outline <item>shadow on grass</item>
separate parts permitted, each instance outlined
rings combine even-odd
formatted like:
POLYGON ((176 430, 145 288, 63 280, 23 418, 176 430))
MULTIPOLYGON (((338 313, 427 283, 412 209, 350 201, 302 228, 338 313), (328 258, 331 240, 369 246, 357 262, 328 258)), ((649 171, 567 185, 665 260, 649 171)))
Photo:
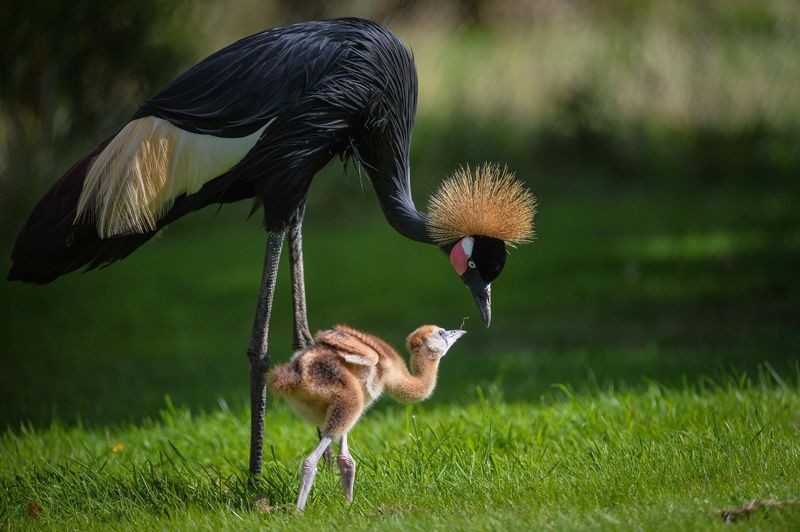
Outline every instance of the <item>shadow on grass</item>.
MULTIPOLYGON (((529 154, 519 138, 461 133, 442 156, 429 152, 445 133, 421 126, 415 149, 415 167, 444 168, 454 157, 507 158, 539 194, 538 241, 511 251, 506 269, 494 286, 494 325, 488 330, 481 328, 468 294, 438 250, 402 239, 384 222, 370 187, 351 171, 344 180, 338 167, 329 169, 314 183, 305 233, 307 289, 312 327, 322 328, 341 321, 381 334, 399 348, 408 332, 424 321, 454 327, 468 314, 470 335, 446 358, 434 402, 474 401, 476 386, 490 386, 506 399, 535 401, 559 382, 574 387, 642 384, 648 378, 673 386, 723 372, 751 371, 766 361, 779 374, 791 372, 800 352, 800 287, 795 279, 800 263, 800 217, 794 205, 798 184, 785 178, 787 169, 800 167, 795 155, 778 156, 787 139, 749 132, 729 139, 716 135, 719 146, 707 154, 697 152, 713 141, 677 143, 673 150, 654 151, 667 142, 654 133, 643 139, 614 137, 612 147, 588 149, 598 138, 577 110, 563 139, 546 135, 529 154), (724 150, 745 161, 733 176, 726 174, 724 150), (679 168, 693 168, 693 174, 664 178, 679 168), (480 148, 472 140, 489 138, 480 148)), ((0 283, 5 318, 0 325, 4 345, 0 362, 0 426, 44 425, 54 418, 92 423, 120 422, 156 416, 166 396, 193 409, 212 409, 222 400, 236 407, 246 403, 248 377, 245 353, 259 281, 264 237, 255 219, 245 222, 247 205, 226 207, 216 216, 212 208, 181 221, 125 261, 100 272, 70 275, 45 288, 0 283)), ((273 360, 289 358, 291 319, 286 264, 282 265, 271 338, 273 360)), ((426 171, 416 192, 420 201, 434 179, 426 171)))

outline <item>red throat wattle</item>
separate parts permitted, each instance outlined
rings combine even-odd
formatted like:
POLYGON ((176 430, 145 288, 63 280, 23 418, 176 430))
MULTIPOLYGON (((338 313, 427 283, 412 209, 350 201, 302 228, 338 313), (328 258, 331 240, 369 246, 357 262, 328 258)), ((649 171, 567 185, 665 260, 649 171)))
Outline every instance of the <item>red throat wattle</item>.
POLYGON ((450 260, 453 267, 460 277, 468 269, 468 263, 472 250, 472 246, 473 242, 471 237, 464 237, 454 245, 450 253, 450 260))

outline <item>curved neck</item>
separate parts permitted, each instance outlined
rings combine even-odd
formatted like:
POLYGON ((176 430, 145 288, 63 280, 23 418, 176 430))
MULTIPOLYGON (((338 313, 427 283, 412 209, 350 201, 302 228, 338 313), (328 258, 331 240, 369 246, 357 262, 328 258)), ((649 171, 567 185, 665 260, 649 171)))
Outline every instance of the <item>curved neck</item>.
POLYGON ((357 154, 358 161, 368 174, 378 197, 383 212, 387 220, 395 230, 407 238, 420 242, 433 244, 427 230, 427 215, 417 210, 412 197, 407 153, 399 154, 395 151, 384 152, 382 144, 379 149, 365 149, 357 154))
POLYGON ((391 371, 386 383, 387 392, 396 399, 405 402, 417 402, 428 398, 435 388, 438 372, 438 360, 431 360, 423 355, 412 354, 411 362, 413 374, 409 373, 407 368, 403 365, 391 371))
POLYGON ((432 244, 433 242, 428 235, 426 215, 417 210, 409 191, 395 191, 385 193, 378 191, 378 195, 382 209, 387 220, 394 229, 407 238, 417 241, 432 244))

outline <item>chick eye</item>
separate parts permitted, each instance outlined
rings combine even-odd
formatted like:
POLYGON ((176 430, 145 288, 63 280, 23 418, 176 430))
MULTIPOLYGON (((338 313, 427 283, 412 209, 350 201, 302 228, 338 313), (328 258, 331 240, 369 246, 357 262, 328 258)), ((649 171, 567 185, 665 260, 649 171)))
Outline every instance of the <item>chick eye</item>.
POLYGON ((476 265, 474 261, 473 260, 469 260, 468 263, 468 267, 472 269, 475 269, 476 267, 476 265))

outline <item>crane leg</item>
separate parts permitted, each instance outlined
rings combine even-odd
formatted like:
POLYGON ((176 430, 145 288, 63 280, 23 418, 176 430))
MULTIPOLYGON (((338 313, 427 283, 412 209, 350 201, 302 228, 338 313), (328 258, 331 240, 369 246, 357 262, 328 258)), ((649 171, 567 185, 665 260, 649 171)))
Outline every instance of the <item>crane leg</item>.
POLYGON ((312 339, 308 323, 305 290, 302 245, 302 210, 299 219, 289 227, 288 234, 288 242, 290 249, 290 266, 292 281, 292 289, 294 328, 293 346, 295 350, 302 349, 311 343, 312 339))
MULTIPOLYGON (((298 220, 289 227, 288 234, 288 242, 290 250, 290 266, 292 281, 292 295, 294 311, 294 331, 293 346, 295 350, 301 349, 309 345, 313 340, 308 323, 305 290, 302 245, 302 222, 304 207, 299 212, 298 220)), ((331 467, 333 463, 333 453, 332 446, 328 446, 323 453, 324 462, 327 467, 331 467)), ((317 428, 318 439, 323 440, 322 432, 317 428)))
POLYGON ((266 245, 266 253, 262 276, 262 280, 252 333, 247 352, 250 364, 251 422, 251 440, 249 470, 252 476, 260 476, 262 469, 262 461, 264 418, 266 403, 266 374, 269 368, 270 360, 268 345, 268 330, 279 261, 285 234, 285 230, 269 232, 266 245))

